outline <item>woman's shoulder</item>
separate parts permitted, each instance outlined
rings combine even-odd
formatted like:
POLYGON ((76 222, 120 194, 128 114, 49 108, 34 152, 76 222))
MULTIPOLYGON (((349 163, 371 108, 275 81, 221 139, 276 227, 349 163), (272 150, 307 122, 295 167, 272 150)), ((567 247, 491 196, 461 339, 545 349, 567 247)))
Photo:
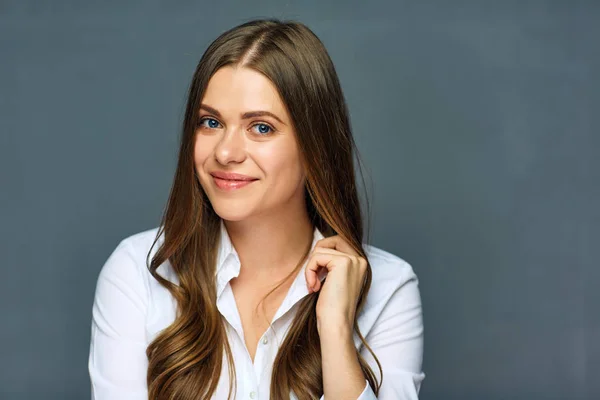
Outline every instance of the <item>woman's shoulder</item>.
MULTIPOLYGON (((129 246, 133 250, 137 252, 148 253, 153 244, 159 229, 159 227, 156 227, 149 229, 125 236, 118 245, 122 245, 129 246)), ((162 234, 158 241, 162 241, 163 235, 162 234)), ((161 243, 157 243, 158 246, 161 243)))
POLYGON ((147 286, 147 280, 149 272, 147 266, 147 262, 156 252, 162 238, 153 246, 158 231, 158 227, 138 232, 123 237, 113 249, 100 271, 99 276, 100 280, 119 281, 142 290, 142 283, 147 286))
POLYGON ((399 256, 376 246, 367 244, 362 244, 365 251, 372 270, 373 283, 382 286, 389 287, 401 285, 408 281, 417 279, 415 272, 411 264, 399 256))
POLYGON ((413 293, 418 291, 418 278, 412 266, 409 262, 397 255, 376 246, 367 244, 363 244, 364 249, 372 271, 372 277, 370 289, 366 301, 365 310, 371 309, 371 311, 380 310, 394 297, 409 292, 413 293))
MULTIPOLYGON (((139 329, 138 325, 144 322, 146 339, 151 340, 162 329, 174 320, 176 307, 167 289, 152 277, 148 266, 152 258, 162 243, 162 236, 155 242, 159 227, 124 236, 116 245, 104 263, 99 273, 96 285, 94 304, 94 319, 98 325, 103 323, 113 326, 120 325, 122 329, 139 329)), ((157 269, 158 274, 177 284, 177 280, 168 260, 160 265, 157 269)))
POLYGON ((155 227, 153 228, 127 235, 123 237, 116 247, 115 252, 119 252, 123 253, 128 252, 133 257, 137 264, 143 263, 145 266, 147 258, 149 261, 155 254, 163 241, 164 235, 163 233, 156 241, 157 232, 158 234, 159 227, 155 227))

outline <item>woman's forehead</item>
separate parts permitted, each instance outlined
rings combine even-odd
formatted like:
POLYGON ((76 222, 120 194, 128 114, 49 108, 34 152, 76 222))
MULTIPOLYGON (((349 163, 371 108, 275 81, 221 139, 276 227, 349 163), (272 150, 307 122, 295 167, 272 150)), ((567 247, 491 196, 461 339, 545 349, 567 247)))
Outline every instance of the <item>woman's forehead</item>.
POLYGON ((233 117, 249 111, 268 111, 278 116, 282 119, 288 119, 286 108, 274 84, 263 74, 250 68, 226 66, 219 69, 210 79, 202 101, 205 104, 217 110, 223 115, 233 117))

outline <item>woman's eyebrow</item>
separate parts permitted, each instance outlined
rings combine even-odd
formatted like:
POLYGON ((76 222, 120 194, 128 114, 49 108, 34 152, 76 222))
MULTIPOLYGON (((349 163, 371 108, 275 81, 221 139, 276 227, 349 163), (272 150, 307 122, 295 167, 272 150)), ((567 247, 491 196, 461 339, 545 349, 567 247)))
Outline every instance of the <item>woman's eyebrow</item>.
MULTIPOLYGON (((241 115, 241 119, 247 119, 255 117, 265 116, 269 116, 275 119, 284 125, 287 125, 278 117, 273 113, 266 111, 258 110, 260 111, 250 111, 246 112, 241 115)), ((222 118, 222 116, 218 110, 212 107, 205 104, 201 104, 199 109, 203 109, 215 115, 220 118, 222 118)))

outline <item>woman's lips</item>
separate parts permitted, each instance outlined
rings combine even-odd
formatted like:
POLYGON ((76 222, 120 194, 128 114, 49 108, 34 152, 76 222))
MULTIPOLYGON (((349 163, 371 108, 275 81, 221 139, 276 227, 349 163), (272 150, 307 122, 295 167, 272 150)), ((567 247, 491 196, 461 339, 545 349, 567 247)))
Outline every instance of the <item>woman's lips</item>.
POLYGON ((218 178, 213 175, 213 179, 215 184, 219 189, 227 191, 235 190, 246 186, 257 180, 230 180, 218 178))

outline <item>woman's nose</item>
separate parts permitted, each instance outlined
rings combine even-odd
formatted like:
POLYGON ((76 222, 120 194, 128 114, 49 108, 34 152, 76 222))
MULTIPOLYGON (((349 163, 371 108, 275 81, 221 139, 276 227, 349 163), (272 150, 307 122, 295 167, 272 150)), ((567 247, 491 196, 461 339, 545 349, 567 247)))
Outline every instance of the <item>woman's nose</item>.
POLYGON ((238 129, 229 129, 224 131, 223 135, 217 144, 214 151, 216 160, 220 163, 224 165, 234 162, 241 163, 245 158, 246 151, 243 133, 238 129))

